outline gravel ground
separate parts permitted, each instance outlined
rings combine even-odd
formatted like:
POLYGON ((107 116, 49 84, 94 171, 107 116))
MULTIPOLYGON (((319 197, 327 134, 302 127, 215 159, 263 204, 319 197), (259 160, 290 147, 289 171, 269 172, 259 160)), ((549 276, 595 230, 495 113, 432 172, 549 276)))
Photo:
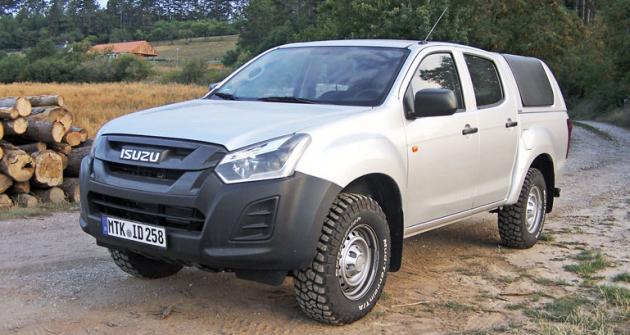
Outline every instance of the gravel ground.
POLYGON ((600 273, 608 283, 615 274, 629 271, 630 253, 627 246, 630 239, 630 132, 610 125, 588 122, 613 136, 612 142, 579 127, 574 128, 572 147, 565 178, 561 183, 562 193, 547 221, 546 234, 554 235, 554 242, 542 242, 527 250, 510 250, 500 246, 495 214, 482 214, 453 225, 405 240, 402 271, 390 274, 383 297, 371 314, 354 324, 340 328, 321 325, 305 318, 294 298, 291 280, 287 279, 282 286, 272 287, 237 279, 231 274, 216 274, 188 268, 171 277, 157 280, 142 280, 126 275, 115 266, 106 250, 95 245, 93 238, 82 232, 78 225, 78 213, 57 213, 45 217, 0 222, 0 295, 3 307, 0 313, 0 334, 174 334, 293 334, 334 333, 355 334, 377 333, 390 334, 446 333, 472 331, 495 332, 514 327, 516 333, 537 333, 541 325, 524 315, 523 311, 511 307, 522 303, 534 309, 549 301, 546 297, 534 301, 531 296, 540 291, 556 297, 579 293, 581 278, 563 269, 582 249, 602 251, 612 265, 600 273), (572 286, 548 286, 539 284, 535 278, 563 279, 572 286))

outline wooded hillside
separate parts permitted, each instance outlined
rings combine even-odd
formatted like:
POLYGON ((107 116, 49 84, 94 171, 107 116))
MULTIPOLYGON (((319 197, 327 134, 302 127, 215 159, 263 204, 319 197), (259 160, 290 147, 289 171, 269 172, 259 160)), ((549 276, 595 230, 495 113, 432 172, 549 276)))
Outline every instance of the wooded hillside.
MULTIPOLYGON (((322 39, 373 38, 423 39, 444 9, 449 8, 430 39, 468 44, 488 50, 539 57, 548 63, 558 78, 569 105, 600 112, 622 107, 624 98, 630 98, 630 1, 624 0, 327 0, 109 0, 106 8, 99 8, 95 0, 10 0, 0 2, 0 49, 29 48, 26 59, 0 51, 0 82, 30 81, 112 81, 145 79, 149 73, 143 64, 129 65, 132 59, 112 68, 91 63, 92 59, 80 56, 95 43, 117 42, 127 40, 171 41, 175 39, 239 33, 238 49, 228 51, 223 58, 224 65, 235 66, 241 64, 265 49, 288 42, 322 39), (74 55, 64 53, 64 62, 50 56, 52 45, 70 42, 74 55), (42 74, 41 69, 54 69, 42 74)), ((207 63, 191 64, 190 73, 202 73, 207 63)))

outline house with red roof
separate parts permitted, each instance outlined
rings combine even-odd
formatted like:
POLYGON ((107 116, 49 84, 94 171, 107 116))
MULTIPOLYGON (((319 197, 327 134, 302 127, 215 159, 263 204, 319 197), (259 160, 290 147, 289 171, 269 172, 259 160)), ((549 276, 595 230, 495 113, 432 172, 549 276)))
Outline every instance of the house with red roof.
POLYGON ((144 58, 151 57, 155 57, 159 55, 158 51, 154 48, 146 41, 139 41, 116 43, 102 44, 96 45, 88 51, 88 53, 99 54, 106 54, 111 56, 118 57, 122 54, 128 53, 136 55, 144 58))

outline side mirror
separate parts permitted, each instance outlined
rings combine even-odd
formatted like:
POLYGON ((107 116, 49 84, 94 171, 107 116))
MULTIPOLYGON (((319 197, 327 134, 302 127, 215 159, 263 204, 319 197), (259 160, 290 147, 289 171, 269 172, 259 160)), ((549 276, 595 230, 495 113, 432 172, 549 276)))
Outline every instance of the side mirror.
POLYGON ((448 89, 424 89, 417 92, 414 99, 414 110, 407 113, 407 118, 412 119, 423 117, 445 116, 454 114, 457 110, 457 99, 454 92, 448 89))
POLYGON ((214 83, 210 84, 209 89, 210 93, 211 92, 220 84, 220 82, 218 83, 214 83))

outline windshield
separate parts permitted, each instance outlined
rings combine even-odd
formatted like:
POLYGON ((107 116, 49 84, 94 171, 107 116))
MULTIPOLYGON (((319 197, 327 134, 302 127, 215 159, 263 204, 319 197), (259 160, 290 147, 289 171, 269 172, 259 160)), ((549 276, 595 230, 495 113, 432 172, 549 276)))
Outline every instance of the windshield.
POLYGON ((372 47, 301 47, 277 49, 266 54, 249 65, 224 84, 209 98, 232 100, 258 100, 280 102, 309 103, 319 103, 364 106, 376 106, 382 103, 409 51, 407 49, 372 47))

